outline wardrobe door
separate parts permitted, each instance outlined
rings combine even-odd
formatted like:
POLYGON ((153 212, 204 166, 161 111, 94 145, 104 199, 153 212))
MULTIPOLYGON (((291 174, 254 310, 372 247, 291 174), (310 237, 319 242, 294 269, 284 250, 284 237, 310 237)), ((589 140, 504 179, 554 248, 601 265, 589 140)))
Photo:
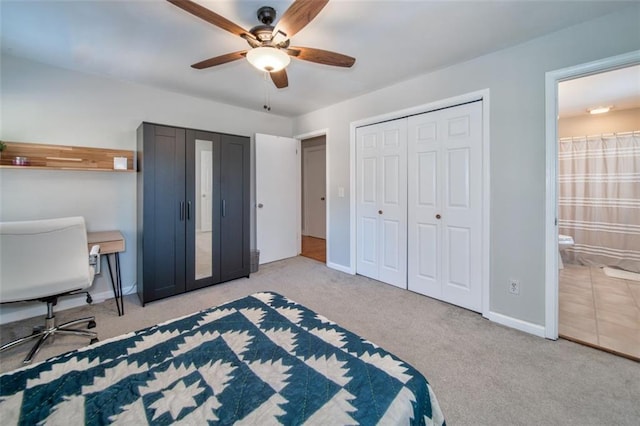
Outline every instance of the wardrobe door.
POLYGON ((143 303, 184 292, 185 288, 185 193, 184 177, 185 173, 185 130, 176 128, 143 123, 138 155, 141 160, 138 180, 139 224, 142 245, 139 249, 141 254, 141 264, 137 267, 142 269, 138 276, 143 278, 140 286, 143 290, 142 299, 143 303))
POLYGON ((482 142, 482 102, 475 102, 415 116, 409 118, 409 178, 408 245, 409 251, 408 286, 410 290, 479 312, 482 306, 482 142))
POLYGON ((220 181, 220 135, 209 132, 187 129, 186 134, 187 143, 186 150, 186 237, 186 291, 204 287, 220 281, 220 230, 218 206, 220 181))
POLYGON ((221 171, 220 186, 220 200, 219 209, 220 213, 221 261, 221 282, 249 275, 250 271, 249 254, 250 237, 249 232, 249 209, 250 151, 249 138, 229 135, 221 135, 220 154, 220 167, 221 171))
POLYGON ((357 273, 403 288, 407 285, 406 267, 407 263, 407 165, 406 140, 407 119, 399 119, 356 129, 357 187, 357 273))

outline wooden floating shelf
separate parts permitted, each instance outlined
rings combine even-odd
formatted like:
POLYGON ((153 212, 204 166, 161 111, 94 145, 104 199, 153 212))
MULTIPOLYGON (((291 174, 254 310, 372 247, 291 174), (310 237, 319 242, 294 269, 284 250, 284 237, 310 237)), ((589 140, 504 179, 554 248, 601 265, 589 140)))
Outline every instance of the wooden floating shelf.
POLYGON ((15 169, 39 169, 60 170, 134 172, 134 151, 84 147, 27 143, 9 142, 3 142, 7 144, 0 161, 0 167, 15 169), (114 157, 126 157, 127 169, 114 169, 114 157), (12 162, 17 157, 26 157, 27 165, 17 165, 12 162))

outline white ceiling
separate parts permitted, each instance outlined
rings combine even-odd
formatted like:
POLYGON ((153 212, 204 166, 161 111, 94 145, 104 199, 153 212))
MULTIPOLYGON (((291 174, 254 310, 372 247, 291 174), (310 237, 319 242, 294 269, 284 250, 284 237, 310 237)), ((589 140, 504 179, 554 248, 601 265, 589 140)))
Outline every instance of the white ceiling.
MULTIPOLYGON (((289 88, 278 90, 268 82, 273 114, 295 116, 369 92, 421 74, 511 46, 628 6, 630 2, 608 1, 360 1, 332 0, 309 25, 293 37, 292 44, 340 52, 357 58, 356 64, 349 70, 294 60, 288 68, 289 88)), ((2 47, 4 53, 66 68, 143 84, 261 111, 266 94, 263 75, 243 60, 204 70, 193 70, 190 65, 201 60, 249 47, 244 40, 199 19, 165 1, 136 0, 26 1, 0 0, 2 47)), ((293 1, 278 0, 198 1, 206 7, 247 29, 257 25, 256 11, 260 6, 271 5, 281 15, 293 1)))
POLYGON ((559 84, 558 91, 558 102, 559 114, 561 118, 588 114, 587 109, 602 106, 613 106, 615 111, 634 108, 640 108, 640 65, 637 65, 566 81, 559 84))

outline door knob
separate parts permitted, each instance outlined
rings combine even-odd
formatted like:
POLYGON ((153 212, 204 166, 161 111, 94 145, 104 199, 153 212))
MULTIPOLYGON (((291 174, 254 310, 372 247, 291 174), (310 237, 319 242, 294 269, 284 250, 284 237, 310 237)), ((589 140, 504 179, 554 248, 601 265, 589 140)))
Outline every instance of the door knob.
POLYGON ((261 203, 260 203, 256 206, 259 208, 263 208, 263 204, 261 203))
POLYGON ((435 217, 437 219, 441 219, 441 215, 440 214, 436 214, 435 217))
POLYGON ((384 211, 380 210, 379 209, 378 214, 383 214, 383 212, 384 211))

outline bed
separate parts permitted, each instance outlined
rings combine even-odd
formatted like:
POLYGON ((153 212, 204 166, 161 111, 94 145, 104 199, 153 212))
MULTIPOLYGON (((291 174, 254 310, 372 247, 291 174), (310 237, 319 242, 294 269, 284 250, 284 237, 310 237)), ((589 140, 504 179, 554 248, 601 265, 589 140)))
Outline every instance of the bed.
POLYGON ((0 417, 3 425, 18 424, 205 424, 312 424, 323 425, 354 424, 411 424, 444 425, 444 417, 427 380, 411 366, 381 348, 308 309, 276 293, 262 292, 187 316, 101 342, 0 376, 0 417))

